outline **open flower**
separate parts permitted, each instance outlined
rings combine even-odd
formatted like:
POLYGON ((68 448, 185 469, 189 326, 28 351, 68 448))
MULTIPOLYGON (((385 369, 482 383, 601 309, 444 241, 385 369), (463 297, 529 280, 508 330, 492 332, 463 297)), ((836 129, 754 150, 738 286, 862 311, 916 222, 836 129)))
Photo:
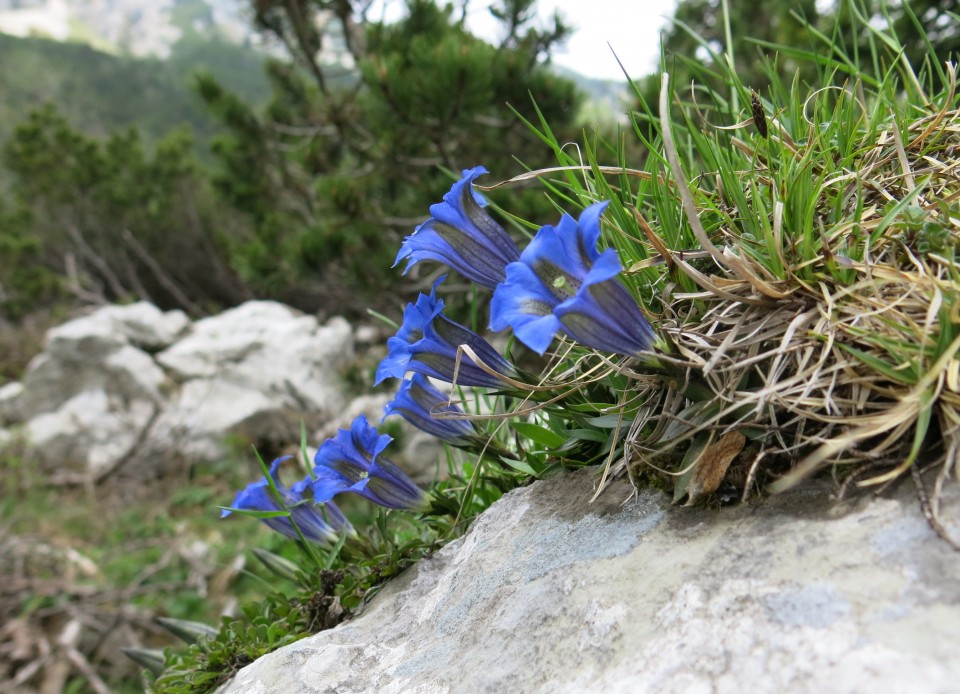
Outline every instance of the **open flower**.
POLYGON ((505 269, 508 263, 516 261, 520 255, 518 247, 505 231, 483 209, 487 202, 472 189, 472 182, 479 176, 488 173, 484 166, 462 171, 462 177, 443 198, 443 202, 430 206, 431 218, 417 227, 412 235, 406 237, 397 256, 394 266, 406 258, 404 273, 421 260, 435 260, 456 270, 469 279, 491 290, 505 279, 505 269))
POLYGON ((468 345, 484 363, 497 373, 513 378, 516 370, 488 342, 474 332, 442 315, 444 302, 436 297, 436 289, 446 276, 441 276, 434 284, 429 296, 420 294, 415 304, 408 304, 404 314, 404 320, 396 336, 387 341, 388 353, 377 368, 375 385, 390 377, 402 378, 408 371, 418 372, 448 382, 466 386, 503 387, 502 380, 484 371, 465 353, 460 354, 458 363, 458 346, 468 345))
POLYGON ((300 530, 306 540, 318 544, 332 544, 337 541, 339 531, 351 528, 339 508, 332 502, 317 505, 303 495, 310 485, 310 479, 302 480, 289 489, 281 483, 277 473, 281 463, 290 457, 286 456, 273 461, 269 469, 269 475, 275 485, 279 498, 272 491, 266 477, 252 483, 237 494, 229 509, 221 511, 221 517, 230 516, 233 511, 288 512, 287 516, 282 515, 260 518, 268 527, 293 539, 299 539, 296 528, 300 530))
POLYGON ((557 226, 543 226, 521 255, 519 261, 509 264, 505 282, 496 288, 491 304, 491 330, 501 330, 511 327, 518 340, 542 355, 549 346, 557 332, 563 332, 581 344, 601 350, 633 356, 649 349, 654 340, 654 333, 630 294, 617 278, 622 269, 616 250, 597 251, 596 246, 600 236, 599 218, 608 203, 604 202, 588 206, 577 221, 564 214, 557 226))
POLYGON ((381 506, 396 509, 415 510, 423 508, 427 501, 427 496, 399 467, 380 455, 392 439, 389 435, 381 435, 376 428, 370 425, 364 415, 360 415, 353 421, 349 430, 340 429, 336 435, 322 444, 315 457, 314 479, 312 483, 316 502, 326 502, 337 494, 344 493, 357 494, 381 506))
POLYGON ((478 433, 473 423, 467 419, 457 418, 440 418, 436 416, 446 413, 464 415, 463 410, 448 403, 447 396, 430 384, 427 378, 419 373, 415 373, 412 378, 404 381, 394 399, 386 405, 384 418, 391 415, 399 415, 419 429, 454 446, 467 446, 478 441, 478 433))

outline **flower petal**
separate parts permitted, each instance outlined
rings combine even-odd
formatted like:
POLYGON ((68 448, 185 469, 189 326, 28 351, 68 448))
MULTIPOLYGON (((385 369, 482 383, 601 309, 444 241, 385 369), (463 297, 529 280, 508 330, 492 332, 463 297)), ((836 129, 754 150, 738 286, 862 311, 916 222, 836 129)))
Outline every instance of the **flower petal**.
POLYGON ((578 342, 592 348, 630 356, 637 356, 651 348, 655 338, 655 334, 631 295, 618 280, 614 279, 588 286, 574 298, 558 306, 555 312, 565 332, 578 342))
POLYGON ((360 495, 375 503, 391 508, 409 508, 420 507, 426 496, 398 467, 379 457, 392 438, 380 432, 369 424, 365 416, 361 414, 354 419, 349 430, 341 429, 321 446, 315 457, 312 485, 316 502, 327 502, 342 493, 351 493, 360 495))
POLYGON ((388 508, 411 510, 416 510, 422 508, 426 500, 426 494, 397 466, 388 460, 379 458, 374 464, 362 495, 378 504, 388 508))
POLYGON ((460 408, 447 404, 448 397, 431 385, 426 377, 416 372, 412 378, 403 382, 394 399, 385 406, 385 417, 398 414, 419 429, 454 446, 466 446, 479 435, 472 422, 466 419, 448 418, 439 418, 435 415, 443 413, 464 414, 460 408))
POLYGON ((607 203, 595 203, 582 212, 579 223, 565 213, 556 227, 543 226, 521 255, 520 262, 530 267, 546 289, 554 298, 554 305, 571 297, 580 289, 593 265, 601 254, 595 249, 600 234, 599 219, 607 203))
POLYGON ((402 244, 394 264, 406 259, 405 274, 416 264, 424 260, 434 260, 450 266, 472 281, 491 289, 503 280, 505 266, 519 257, 519 249, 502 227, 482 208, 486 201, 472 189, 473 180, 488 172, 483 166, 463 171, 462 177, 443 198, 443 202, 431 206, 430 210, 432 217, 416 228, 413 234, 407 237, 402 244))
POLYGON ((508 266, 504 283, 497 287, 491 305, 491 330, 512 328, 517 339, 542 355, 560 330, 584 345, 621 354, 635 356, 649 349, 654 341, 654 333, 633 298, 617 278, 623 269, 615 249, 607 249, 601 253, 596 248, 600 233, 600 218, 608 203, 592 204, 582 212, 578 221, 564 214, 556 227, 543 226, 522 254, 519 261, 508 266))
POLYGON ((404 314, 404 321, 396 335, 388 340, 388 354, 377 368, 376 384, 389 377, 403 377, 407 371, 417 372, 459 385, 497 388, 503 385, 502 380, 480 368, 468 355, 458 349, 462 345, 468 345, 482 362, 493 370, 506 376, 513 376, 516 370, 485 340, 474 332, 442 316, 443 301, 436 297, 436 289, 445 277, 441 277, 434 285, 430 295, 420 294, 415 304, 408 304, 404 314))
MULTIPOLYGON (((306 540, 319 544, 329 544, 336 541, 338 531, 348 525, 345 519, 336 507, 331 508, 328 516, 322 515, 323 507, 310 502, 303 497, 303 492, 309 485, 307 480, 296 483, 292 488, 284 487, 277 474, 280 464, 290 456, 274 460, 269 469, 268 473, 276 488, 279 498, 271 491, 268 480, 264 477, 249 485, 237 495, 232 505, 233 509, 253 511, 286 511, 289 515, 268 517, 259 519, 268 527, 292 539, 300 539, 297 528, 306 540)), ((231 510, 223 510, 221 518, 231 514, 231 510)))
POLYGON ((512 327, 518 340, 532 350, 542 355, 549 346, 560 327, 559 322, 553 314, 553 310, 557 303, 556 298, 543 284, 530 267, 521 262, 509 264, 507 271, 507 280, 496 288, 491 302, 490 313, 490 329, 497 331, 512 327))

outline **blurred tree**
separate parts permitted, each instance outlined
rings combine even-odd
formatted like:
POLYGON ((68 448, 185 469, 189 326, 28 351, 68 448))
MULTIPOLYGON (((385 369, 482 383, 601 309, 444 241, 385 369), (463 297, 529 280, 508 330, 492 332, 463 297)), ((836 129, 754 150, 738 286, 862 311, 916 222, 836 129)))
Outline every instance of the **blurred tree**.
POLYGON ((212 192, 198 169, 187 130, 174 131, 158 143, 151 158, 144 153, 136 130, 116 133, 102 143, 76 132, 51 106, 35 112, 16 129, 3 148, 3 160, 12 175, 9 209, 0 237, 5 257, 0 266, 3 311, 10 317, 66 292, 84 302, 100 303, 141 298, 165 308, 182 308, 196 315, 214 307, 235 304, 251 295, 226 263, 229 216, 217 208, 212 192))
MULTIPOLYGON (((190 77, 201 65, 251 103, 264 103, 270 94, 263 68, 266 58, 261 52, 209 38, 184 37, 174 44, 168 59, 140 59, 104 53, 84 44, 35 37, 21 38, 0 34, 0 65, 9 68, 0 70, 0 142, 9 139, 15 125, 25 120, 30 112, 52 102, 75 130, 91 136, 104 137, 117 130, 136 126, 146 147, 152 147, 171 129, 184 125, 191 126, 198 154, 209 155, 209 139, 221 129, 190 88, 190 77)), ((0 171, 0 187, 5 181, 4 173, 0 171)))
POLYGON ((62 288, 58 275, 42 263, 43 247, 39 237, 32 232, 27 211, 24 207, 13 204, 0 198, 0 318, 18 320, 38 306, 54 302, 62 296, 62 288))
MULTIPOLYGON (((398 274, 389 272, 401 238, 427 216, 428 205, 439 200, 461 169, 483 164, 492 172, 491 179, 510 177, 526 166, 545 166, 554 161, 553 155, 510 110, 536 122, 538 110, 560 136, 570 136, 579 101, 574 85, 547 70, 550 52, 569 32, 557 15, 546 26, 535 26, 535 0, 503 0, 491 10, 502 26, 502 39, 494 46, 471 35, 465 27, 467 4, 439 6, 431 0, 407 0, 405 18, 391 24, 369 18, 368 0, 252 0, 255 26, 285 47, 292 61, 271 63, 268 72, 274 96, 265 110, 254 109, 206 75, 197 79, 197 90, 229 132, 214 144, 220 167, 214 179, 224 199, 251 219, 255 234, 233 248, 235 265, 245 277, 274 296, 309 310, 341 311, 392 302, 398 274)), ((511 209, 527 215, 550 210, 535 194, 512 191, 511 209)))
MULTIPOLYGON (((837 50, 869 59, 865 22, 857 20, 856 15, 870 18, 873 27, 892 26, 912 64, 919 68, 927 54, 928 39, 941 62, 956 58, 960 49, 960 23, 950 14, 960 12, 960 0, 835 0, 825 3, 814 0, 796 0, 786 3, 775 0, 758 0, 748 3, 725 0, 679 0, 672 23, 663 33, 663 50, 673 85, 690 84, 691 64, 712 64, 715 59, 724 60, 727 47, 727 18, 729 23, 730 47, 736 72, 744 84, 762 93, 769 83, 766 60, 776 58, 776 69, 789 80, 798 72, 802 80, 822 82, 830 76, 818 73, 816 64, 808 60, 798 61, 787 54, 777 55, 775 45, 821 55, 829 51, 824 43, 809 31, 808 24, 832 39, 837 50)), ((645 78, 643 93, 648 102, 655 104, 661 78, 657 75, 645 78)))
POLYGON ((928 57, 928 41, 941 67, 947 60, 956 61, 960 52, 960 22, 956 17, 960 9, 960 0, 911 0, 895 2, 879 0, 834 0, 831 12, 825 15, 821 23, 823 30, 849 53, 858 52, 865 57, 869 55, 866 49, 866 30, 861 22, 856 21, 856 14, 871 18, 871 25, 878 27, 892 27, 893 33, 903 47, 905 55, 917 71, 921 68, 928 57), (852 31, 852 27, 858 27, 857 32, 852 31))
MULTIPOLYGON (((680 0, 674 16, 674 22, 667 30, 663 38, 664 50, 669 61, 676 61, 679 66, 689 60, 704 63, 711 62, 710 50, 717 56, 722 57, 727 43, 724 16, 724 4, 729 12, 729 30, 732 40, 730 48, 736 71, 744 83, 759 88, 766 84, 766 77, 759 57, 770 51, 757 46, 756 40, 798 48, 814 48, 806 29, 806 21, 816 25, 819 17, 816 0, 797 0, 787 3, 777 0, 755 0, 749 3, 718 0, 680 0)), ((789 62, 780 66, 791 73, 799 67, 796 63, 789 62)), ((685 82, 678 78, 673 81, 679 85, 685 82)))

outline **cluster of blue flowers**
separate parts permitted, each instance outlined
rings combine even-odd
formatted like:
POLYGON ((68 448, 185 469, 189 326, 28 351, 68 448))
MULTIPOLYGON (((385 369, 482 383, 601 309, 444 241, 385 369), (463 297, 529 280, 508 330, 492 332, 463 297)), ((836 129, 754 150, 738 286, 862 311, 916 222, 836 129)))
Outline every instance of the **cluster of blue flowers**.
MULTIPOLYGON (((559 333, 594 349, 635 357, 652 348, 654 333, 631 295, 618 277, 623 268, 614 248, 599 252, 600 218, 608 203, 598 203, 585 208, 578 221, 565 214, 556 226, 544 225, 522 252, 506 232, 485 210, 486 200, 473 187, 474 180, 488 171, 478 167, 465 171, 439 204, 430 206, 431 217, 404 240, 394 265, 406 260, 405 272, 424 259, 443 263, 479 285, 492 291, 490 328, 496 332, 510 327, 519 341, 542 356, 559 333)), ((456 385, 500 388, 517 376, 516 369, 481 336, 443 315, 444 303, 436 293, 445 276, 439 277, 428 296, 423 294, 405 309, 402 327, 388 342, 388 353, 377 369, 376 385, 388 378, 413 377, 403 381, 394 400, 386 406, 384 416, 399 415, 418 428, 456 447, 483 447, 484 440, 471 421, 428 381, 427 376, 456 385)), ((289 488, 282 486, 276 474, 282 459, 272 462, 268 479, 256 481, 238 494, 231 509, 279 513, 260 518, 270 527, 295 539, 299 533, 312 542, 331 545, 340 534, 354 532, 334 502, 336 495, 351 492, 390 509, 423 510, 428 504, 428 496, 399 468, 381 455, 392 438, 379 433, 362 415, 319 448, 311 475, 289 488)))
MULTIPOLYGON (((510 327, 519 341, 542 356, 559 332, 588 347, 634 357, 650 349, 654 339, 654 333, 628 290, 618 278, 623 268, 614 248, 599 252, 600 218, 608 202, 597 203, 585 208, 578 221, 565 214, 556 226, 543 226, 522 253, 502 228, 484 211, 485 201, 472 187, 473 180, 488 172, 482 167, 466 170, 441 203, 430 207, 432 217, 405 239, 396 261, 407 260, 404 272, 425 259, 442 262, 478 284, 493 291, 489 328, 497 332, 510 327)), ((427 305, 432 307, 429 326, 438 327, 438 321, 446 321, 446 337, 459 337, 496 371, 510 376, 511 368, 479 337, 441 317, 442 303, 434 299, 436 284, 430 297, 419 300, 415 312, 408 309, 402 329, 392 341, 383 376, 395 375, 406 352, 415 349, 418 366, 407 368, 451 381, 449 372, 422 366, 430 361, 452 363, 457 343, 449 339, 437 344, 433 339, 420 343, 421 336, 425 336, 427 305)), ((486 371, 476 384, 459 377, 465 371, 462 365, 457 382, 464 385, 491 385, 486 371)), ((468 367, 466 379, 475 375, 468 367)))
POLYGON ((312 543, 329 546, 335 544, 341 534, 355 534, 354 530, 333 500, 338 494, 351 493, 388 508, 410 510, 425 510, 429 500, 427 495, 396 465, 381 455, 392 439, 371 426, 363 414, 353 421, 349 430, 343 429, 321 446, 316 455, 311 473, 291 487, 284 486, 278 476, 279 465, 290 457, 275 459, 269 469, 269 477, 255 481, 238 493, 230 507, 222 511, 221 517, 226 517, 235 510, 277 515, 265 515, 260 518, 267 526, 293 539, 302 538, 312 543))

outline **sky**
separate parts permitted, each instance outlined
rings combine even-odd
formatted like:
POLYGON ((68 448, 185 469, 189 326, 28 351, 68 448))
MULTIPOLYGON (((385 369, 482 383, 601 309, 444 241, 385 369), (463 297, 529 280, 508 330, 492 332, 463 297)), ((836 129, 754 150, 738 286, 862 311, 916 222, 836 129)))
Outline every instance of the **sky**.
MULTIPOLYGON (((612 47, 628 72, 633 76, 655 71, 659 49, 659 35, 673 10, 677 0, 538 0, 538 15, 543 23, 558 9, 567 24, 574 27, 574 32, 563 48, 556 51, 553 57, 554 63, 573 69, 586 76, 622 81, 623 74, 608 44, 612 47)), ((492 41, 497 40, 496 23, 487 10, 491 3, 487 0, 470 0, 468 22, 473 33, 492 41)), ((387 12, 400 11, 401 3, 387 1, 387 12)))
MULTIPOLYGON (((575 30, 564 48, 554 54, 553 61, 587 76, 618 80, 622 80, 624 75, 614 56, 614 51, 631 76, 653 72, 657 66, 659 51, 659 36, 675 6, 675 0, 539 0, 538 5, 540 17, 549 18, 556 9, 575 30)), ((490 2, 477 2, 479 14, 492 26, 496 26, 486 9, 490 2)), ((485 30, 478 25, 476 31, 482 35, 485 30)))

